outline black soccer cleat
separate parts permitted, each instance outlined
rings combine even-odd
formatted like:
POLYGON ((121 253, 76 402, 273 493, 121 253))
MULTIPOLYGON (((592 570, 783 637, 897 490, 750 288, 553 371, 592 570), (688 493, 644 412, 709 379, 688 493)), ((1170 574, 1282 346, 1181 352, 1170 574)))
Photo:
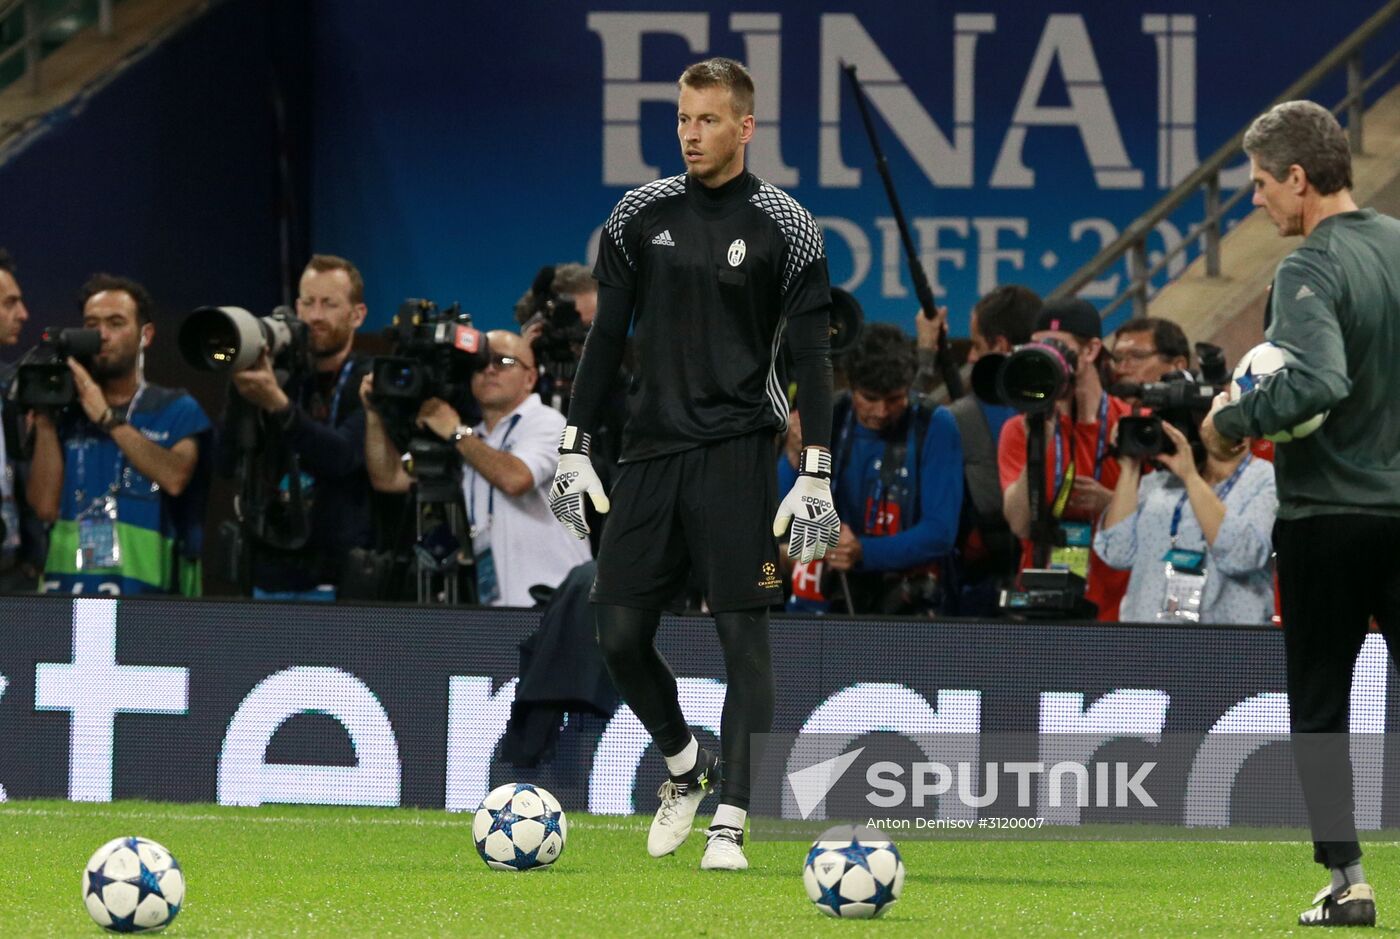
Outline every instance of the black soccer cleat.
POLYGON ((1376 911, 1372 886, 1364 884, 1351 884, 1339 894, 1334 895, 1330 885, 1317 894, 1311 907, 1299 916, 1299 926, 1376 926, 1376 911))

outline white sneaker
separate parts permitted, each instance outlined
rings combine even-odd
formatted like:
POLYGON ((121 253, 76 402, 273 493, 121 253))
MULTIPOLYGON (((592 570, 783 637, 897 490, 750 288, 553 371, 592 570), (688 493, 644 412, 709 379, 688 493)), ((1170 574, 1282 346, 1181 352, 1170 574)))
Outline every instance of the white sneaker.
POLYGON ((749 865, 742 848, 744 833, 736 828, 716 826, 706 830, 707 844, 700 866, 702 870, 746 870, 749 865))
POLYGON ((648 851, 652 857, 661 857, 676 851, 692 833, 694 818, 703 799, 718 783, 718 760, 707 751, 700 749, 696 768, 684 777, 671 777, 661 784, 658 793, 661 801, 649 830, 648 851))
POLYGON ((1315 896, 1312 907, 1302 913, 1299 918, 1299 926, 1376 926, 1376 911, 1374 893, 1370 884, 1351 884, 1340 895, 1334 895, 1330 884, 1315 896))

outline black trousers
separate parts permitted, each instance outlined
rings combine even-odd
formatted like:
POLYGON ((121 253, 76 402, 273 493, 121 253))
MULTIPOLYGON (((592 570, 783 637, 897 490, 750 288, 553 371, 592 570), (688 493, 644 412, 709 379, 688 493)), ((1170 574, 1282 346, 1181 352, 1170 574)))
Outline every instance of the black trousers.
POLYGON ((1329 867, 1343 866, 1362 857, 1354 826, 1354 798, 1348 734, 1348 711, 1355 662, 1374 615, 1384 636, 1393 662, 1400 633, 1400 518, 1353 514, 1336 514, 1276 522, 1273 539, 1276 551, 1287 665, 1287 684, 1294 755, 1314 837, 1314 860, 1329 867))

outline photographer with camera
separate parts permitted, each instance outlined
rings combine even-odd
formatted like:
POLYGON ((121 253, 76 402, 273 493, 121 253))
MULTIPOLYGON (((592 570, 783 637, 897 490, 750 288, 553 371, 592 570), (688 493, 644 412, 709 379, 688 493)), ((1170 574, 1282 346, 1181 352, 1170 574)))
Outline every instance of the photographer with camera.
POLYGON ((1115 333, 1114 345, 1109 357, 1113 364, 1113 383, 1142 384, 1161 381, 1169 374, 1182 372, 1191 368, 1190 345, 1181 327, 1172 321, 1156 317, 1137 317, 1123 324, 1115 333))
POLYGON ((1160 622, 1230 624, 1268 624, 1274 612, 1271 532, 1277 506, 1273 465, 1243 450, 1223 458, 1206 452, 1198 429, 1211 404, 1208 393, 1196 405, 1165 408, 1150 417, 1139 432, 1126 418, 1114 429, 1119 473, 1113 495, 1094 540, 1094 550, 1112 568, 1131 571, 1119 618, 1126 622, 1160 622), (1143 464, 1149 461, 1169 471, 1142 474, 1143 464), (1129 446, 1130 435, 1138 443, 1150 441, 1149 446, 1129 446))
POLYGON ((76 402, 56 412, 35 408, 33 463, 26 496, 39 518, 53 523, 41 591, 77 594, 129 595, 137 593, 179 593, 192 597, 202 591, 202 525, 206 490, 200 455, 206 452, 210 422, 189 393, 146 383, 143 372, 144 351, 154 338, 153 303, 145 288, 129 279, 98 273, 82 289, 83 327, 100 333, 100 347, 85 366, 74 357, 67 358, 76 402))
MULTIPOLYGON (((1003 427, 1017 412, 1007 404, 984 400, 979 394, 967 394, 947 406, 957 426, 964 467, 964 496, 958 536, 955 575, 956 596, 949 596, 948 613, 965 616, 992 615, 997 610, 997 591, 1017 569, 1021 546, 1006 522, 997 458, 997 444, 1003 427)), ((996 287, 977 302, 970 313, 968 365, 974 367, 986 357, 1005 356, 1029 341, 1043 303, 1039 295, 1025 286, 1008 284, 996 287)), ((921 378, 934 370, 938 334, 928 326, 927 317, 916 316, 921 378)))
POLYGON ((1005 422, 998 444, 998 462, 1003 491, 1003 509, 1009 526, 1022 541, 1021 570, 1035 567, 1033 522, 1041 507, 1031 505, 1027 475, 1028 421, 1043 420, 1047 425, 1044 487, 1055 524, 1055 543, 1050 554, 1050 566, 1071 571, 1087 581, 1084 598, 1097 606, 1099 620, 1116 621, 1120 602, 1127 585, 1127 574, 1108 567, 1092 550, 1093 527, 1109 503, 1118 477, 1118 464, 1109 454, 1109 439, 1118 420, 1130 410, 1127 403, 1106 393, 1106 356, 1101 337, 1102 323, 1096 308, 1080 298, 1058 298, 1046 302, 1037 317, 1031 345, 1021 348, 1043 352, 1070 373, 1067 380, 1059 384, 1053 404, 1042 402, 1046 408, 1005 422))
POLYGON ((591 271, 586 265, 575 262, 567 262, 541 268, 532 286, 515 304, 514 313, 516 320, 521 326, 521 334, 532 347, 548 323, 550 309, 547 304, 551 299, 568 301, 577 315, 577 322, 586 331, 591 326, 597 310, 598 284, 591 271))
POLYGON ((573 380, 586 338, 597 310, 598 285, 590 270, 582 264, 570 262, 557 265, 546 265, 537 272, 531 287, 516 303, 515 316, 521 327, 521 335, 532 351, 540 372, 537 391, 542 401, 567 416, 573 380))
POLYGON ((231 394, 221 439, 221 464, 230 476, 241 445, 239 424, 249 407, 256 409, 259 434, 253 469, 273 492, 272 515, 286 521, 283 532, 265 528, 262 536, 234 542, 233 553, 250 566, 239 578, 250 583, 255 599, 334 601, 346 554, 352 549, 370 547, 373 540, 369 482, 364 463, 364 416, 356 390, 369 362, 351 352, 355 333, 367 316, 362 275, 352 263, 340 257, 316 254, 309 260, 300 280, 295 317, 304 324, 310 359, 309 373, 297 368, 280 378, 266 346, 250 367, 231 372, 231 394))
MULTIPOLYGON (((28 462, 21 458, 22 444, 28 433, 26 420, 21 407, 8 399, 14 375, 14 367, 0 361, 0 593, 35 591, 42 562, 42 527, 20 494, 27 481, 28 462)), ((17 279, 16 267, 9 253, 0 247, 0 348, 16 345, 28 315, 17 279)))
MULTIPOLYGON (((489 360, 471 375, 471 390, 484 418, 476 427, 463 426, 457 410, 444 400, 429 397, 419 408, 416 424, 445 442, 451 442, 463 461, 461 486, 471 530, 479 604, 528 607, 535 605, 528 588, 537 585, 557 587, 574 567, 591 559, 588 544, 574 539, 557 523, 545 500, 558 463, 557 446, 566 421, 560 413, 544 405, 534 391, 538 373, 531 349, 523 338, 507 331, 494 331, 486 335, 489 360)), ((374 410, 372 376, 365 376, 359 387, 366 414, 366 457, 371 483, 376 491, 406 493, 414 484, 381 416, 374 410)))
MULTIPOLYGON (((852 613, 928 615, 943 608, 943 577, 938 565, 954 547, 963 495, 962 456, 956 425, 948 411, 910 392, 916 373, 915 347, 906 334, 893 324, 868 323, 841 364, 852 391, 838 397, 833 406, 832 487, 841 524, 838 543, 821 559, 794 566, 792 580, 798 609, 826 609, 826 598, 844 594, 852 613), (824 571, 842 575, 840 581, 818 586, 824 571)), ((802 448, 800 425, 795 420, 778 463, 778 491, 785 493, 796 483, 802 448)))
MULTIPOLYGON (((539 364, 540 377, 537 391, 542 401, 568 417, 572 386, 585 341, 597 311, 598 283, 589 267, 573 262, 541 268, 531 288, 516 305, 516 319, 523 324, 521 332, 539 364)), ((627 418, 627 389, 633 365, 630 340, 624 347, 624 363, 602 403, 596 428, 591 435, 590 461, 606 492, 611 490, 621 450, 621 432, 627 418)), ((607 517, 586 504, 585 515, 590 529, 589 542, 596 553, 607 517)))

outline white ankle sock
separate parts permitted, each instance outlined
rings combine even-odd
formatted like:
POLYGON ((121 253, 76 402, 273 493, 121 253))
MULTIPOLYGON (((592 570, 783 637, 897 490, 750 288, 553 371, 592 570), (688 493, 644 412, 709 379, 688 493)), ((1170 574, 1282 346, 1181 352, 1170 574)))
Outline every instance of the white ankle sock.
POLYGON ((1342 893, 1352 884, 1366 884, 1366 879, 1359 860, 1343 867, 1337 867, 1331 868, 1332 882, 1332 890, 1334 895, 1342 893))
POLYGON ((694 768, 698 760, 699 747, 696 739, 692 736, 688 744, 677 755, 664 757, 668 772, 673 776, 682 776, 694 768))
POLYGON ((717 808, 712 822, 712 826, 735 828, 741 831, 744 829, 747 815, 747 811, 732 805, 722 803, 717 808))

